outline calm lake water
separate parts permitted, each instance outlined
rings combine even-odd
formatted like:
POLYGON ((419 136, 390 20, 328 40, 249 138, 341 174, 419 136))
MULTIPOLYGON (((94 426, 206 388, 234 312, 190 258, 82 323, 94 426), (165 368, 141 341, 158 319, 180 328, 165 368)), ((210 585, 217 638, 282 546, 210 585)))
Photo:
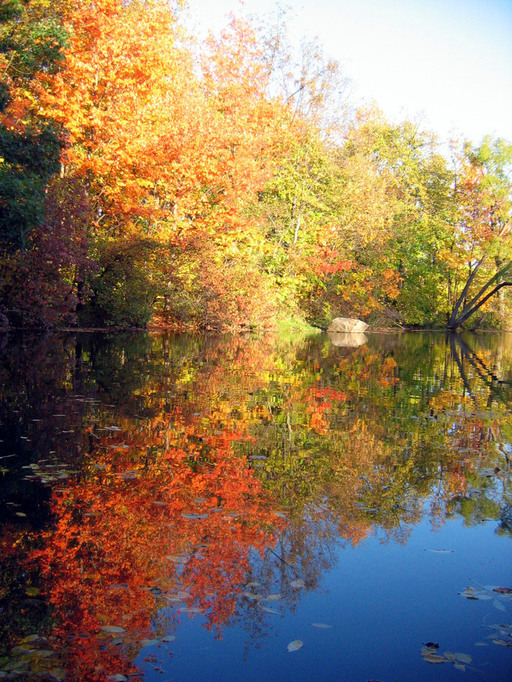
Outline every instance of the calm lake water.
POLYGON ((322 334, 304 340, 173 337, 158 335, 75 335, 0 339, 0 679, 96 681, 323 681, 388 682, 442 680, 511 681, 512 675, 512 335, 370 334, 351 341, 322 334))

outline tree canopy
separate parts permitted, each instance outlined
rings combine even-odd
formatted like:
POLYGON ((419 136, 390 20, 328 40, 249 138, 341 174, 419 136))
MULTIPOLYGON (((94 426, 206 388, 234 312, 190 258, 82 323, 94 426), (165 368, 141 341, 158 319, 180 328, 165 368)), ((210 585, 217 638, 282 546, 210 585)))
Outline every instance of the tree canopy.
POLYGON ((304 42, 296 49, 288 43, 283 20, 259 23, 232 17, 223 31, 199 44, 184 28, 181 2, 105 0, 89 1, 1 0, 0 7, 0 310, 3 325, 134 327, 156 326, 178 329, 232 330, 265 328, 288 316, 323 326, 335 315, 359 316, 375 326, 471 326, 510 327, 512 145, 501 139, 485 138, 479 147, 460 140, 444 155, 435 136, 411 121, 389 122, 377 108, 357 110, 350 106, 347 81, 340 67, 314 42, 304 42))

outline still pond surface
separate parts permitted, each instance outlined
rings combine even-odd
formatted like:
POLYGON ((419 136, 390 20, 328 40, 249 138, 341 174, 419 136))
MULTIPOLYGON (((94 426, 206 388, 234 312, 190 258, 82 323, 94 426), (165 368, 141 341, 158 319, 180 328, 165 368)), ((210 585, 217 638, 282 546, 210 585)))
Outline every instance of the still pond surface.
POLYGON ((2 338, 0 356, 0 679, 95 681, 106 680, 331 681, 512 680, 512 335, 448 336, 441 334, 368 335, 351 341, 322 334, 301 340, 76 334, 67 336, 2 338))

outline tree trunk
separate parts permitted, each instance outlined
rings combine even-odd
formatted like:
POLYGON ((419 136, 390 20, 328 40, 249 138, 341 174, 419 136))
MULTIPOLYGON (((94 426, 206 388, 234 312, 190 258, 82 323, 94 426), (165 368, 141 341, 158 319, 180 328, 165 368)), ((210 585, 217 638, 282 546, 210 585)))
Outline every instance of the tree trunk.
POLYGON ((464 302, 470 286, 474 278, 477 271, 484 261, 485 255, 477 264, 456 303, 447 325, 449 329, 453 330, 459 327, 485 303, 493 296, 507 286, 512 286, 512 281, 500 281, 505 274, 512 270, 512 260, 508 263, 495 274, 478 292, 468 303, 464 302), (493 287, 489 293, 485 293, 492 287, 493 287))

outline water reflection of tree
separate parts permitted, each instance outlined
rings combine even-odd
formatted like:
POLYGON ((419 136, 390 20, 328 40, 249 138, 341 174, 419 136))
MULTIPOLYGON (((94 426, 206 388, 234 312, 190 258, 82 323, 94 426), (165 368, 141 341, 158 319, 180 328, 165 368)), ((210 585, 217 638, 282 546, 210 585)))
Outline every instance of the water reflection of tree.
MULTIPOLYGON (((477 350, 476 367, 430 336, 370 338, 366 346, 354 349, 334 348, 325 337, 279 346, 272 340, 141 337, 79 337, 76 343, 60 342, 17 364, 11 387, 0 395, 4 423, 12 419, 7 400, 12 396, 37 447, 23 460, 33 464, 39 458, 68 464, 70 479, 50 480, 42 464, 27 483, 52 496, 53 523, 39 537, 41 545, 33 555, 58 619, 52 635, 60 637, 68 668, 88 675, 102 645, 103 669, 113 672, 137 654, 142 639, 178 628, 179 618, 193 616, 195 608, 213 630, 232 623, 245 628, 252 643, 261 640, 272 626, 268 594, 282 594, 278 609, 292 609, 304 590, 314 589, 337 558, 336 547, 344 543, 355 545, 373 533, 402 542, 423 514, 426 500, 439 524, 447 514, 459 513, 471 524, 488 517, 500 519, 500 529, 510 529, 508 451, 512 433, 509 409, 481 378, 482 366, 497 367, 493 345, 477 350), (118 623, 128 632, 118 644, 100 628, 118 623), (53 412, 63 413, 57 429, 53 412)), ((502 349, 499 359, 503 380, 512 363, 510 348, 502 349)), ((20 469, 12 474, 17 486, 24 477, 20 469)))

